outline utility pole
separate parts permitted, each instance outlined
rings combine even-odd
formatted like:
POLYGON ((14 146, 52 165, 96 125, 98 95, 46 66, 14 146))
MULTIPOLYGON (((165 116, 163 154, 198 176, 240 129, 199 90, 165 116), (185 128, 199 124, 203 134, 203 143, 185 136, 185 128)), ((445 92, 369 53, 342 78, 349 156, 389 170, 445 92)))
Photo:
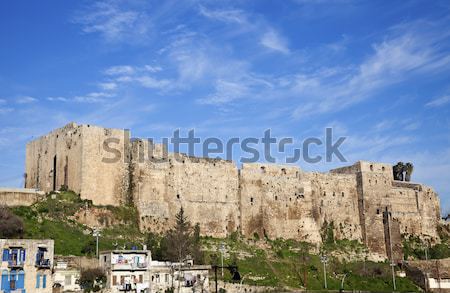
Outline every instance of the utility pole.
POLYGON ((224 276, 224 272, 223 267, 224 267, 223 260, 223 255, 225 251, 225 245, 223 242, 220 244, 221 260, 221 272, 222 280, 224 276))
POLYGON ((93 232, 93 236, 96 237, 96 255, 98 259, 99 257, 99 237, 101 236, 100 231, 98 228, 95 228, 93 232))
POLYGON ((385 210, 386 216, 387 225, 389 240, 390 254, 391 264, 390 264, 392 272, 393 288, 394 291, 396 291, 396 287, 395 270, 395 266, 393 254, 392 241, 391 231, 390 222, 391 214, 386 207, 386 212, 385 210))
POLYGON ((321 255, 320 259, 323 264, 324 278, 324 288, 327 289, 328 289, 327 286, 327 278, 326 269, 326 265, 328 261, 328 259, 326 255, 321 255))
POLYGON ((344 274, 343 278, 342 279, 340 288, 340 292, 343 292, 344 288, 344 282, 347 275, 348 274, 344 274))

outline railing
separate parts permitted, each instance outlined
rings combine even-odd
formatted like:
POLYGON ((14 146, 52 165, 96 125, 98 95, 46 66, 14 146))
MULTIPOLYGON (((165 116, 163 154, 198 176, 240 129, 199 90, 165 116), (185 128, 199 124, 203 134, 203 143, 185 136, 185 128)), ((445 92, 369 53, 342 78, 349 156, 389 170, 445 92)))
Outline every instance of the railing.
POLYGON ((50 268, 50 259, 41 259, 43 260, 36 261, 36 267, 41 268, 50 268))
POLYGON ((22 268, 24 265, 24 261, 16 260, 9 260, 8 263, 8 267, 11 268, 22 268))
POLYGON ((146 262, 142 263, 120 263, 112 264, 112 269, 115 270, 129 270, 142 269, 146 269, 148 265, 147 264, 146 262))

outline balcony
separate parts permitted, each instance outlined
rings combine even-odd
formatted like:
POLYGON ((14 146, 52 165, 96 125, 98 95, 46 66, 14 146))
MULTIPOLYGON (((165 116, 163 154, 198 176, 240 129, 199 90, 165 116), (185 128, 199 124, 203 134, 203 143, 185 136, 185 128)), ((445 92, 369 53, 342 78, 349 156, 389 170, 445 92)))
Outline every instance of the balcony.
POLYGON ((17 268, 23 268, 24 266, 24 261, 16 260, 8 260, 8 268, 16 269, 17 268))
POLYGON ((115 270, 143 270, 147 269, 147 263, 145 262, 143 263, 120 263, 112 264, 112 269, 115 270))
POLYGON ((43 259, 36 261, 35 267, 36 266, 37 268, 44 269, 49 269, 51 266, 50 259, 43 259))

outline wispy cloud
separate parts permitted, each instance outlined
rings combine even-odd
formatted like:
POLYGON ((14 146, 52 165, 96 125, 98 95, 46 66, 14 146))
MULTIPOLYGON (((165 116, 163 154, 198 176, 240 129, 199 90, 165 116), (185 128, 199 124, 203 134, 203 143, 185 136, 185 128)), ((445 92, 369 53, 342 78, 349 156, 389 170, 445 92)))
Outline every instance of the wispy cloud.
POLYGON ((145 13, 136 9, 125 8, 125 5, 120 5, 121 1, 99 1, 89 6, 84 10, 77 13, 73 20, 76 23, 81 25, 84 33, 100 33, 106 41, 115 42, 131 38, 140 37, 144 37, 148 32, 150 25, 148 17, 145 13))
POLYGON ((261 44, 266 47, 272 50, 280 52, 284 54, 288 54, 290 51, 288 47, 287 42, 284 38, 280 36, 280 34, 273 30, 269 30, 262 36, 261 40, 261 44))
POLYGON ((17 98, 16 101, 19 104, 27 104, 36 102, 37 100, 36 98, 29 96, 21 96, 17 98))
POLYGON ((245 24, 248 23, 247 18, 245 14, 242 10, 235 9, 221 10, 210 10, 201 5, 200 4, 199 9, 200 14, 208 18, 229 23, 245 24))
POLYGON ((432 100, 425 104, 427 105, 424 106, 431 107, 440 107, 445 105, 449 103, 450 103, 450 95, 446 95, 432 100))
POLYGON ((106 92, 90 92, 85 95, 81 95, 70 97, 65 97, 61 96, 55 97, 48 97, 47 100, 53 102, 66 102, 85 103, 98 103, 105 102, 106 98, 110 98, 115 96, 115 94, 114 93, 106 92))
POLYGON ((134 74, 135 70, 136 69, 132 66, 126 65, 119 65, 117 66, 112 66, 106 69, 104 72, 107 75, 127 75, 134 74))
MULTIPOLYGON (((308 115, 338 111, 359 102, 363 101, 389 86, 395 84, 400 83, 413 74, 426 73, 430 74, 444 70, 448 67, 450 60, 445 61, 442 57, 445 53, 438 50, 436 45, 440 40, 419 34, 414 35, 408 32, 403 34, 373 45, 373 54, 367 58, 357 67, 351 72, 339 75, 339 79, 329 80, 314 76, 308 79, 315 89, 314 102, 306 102, 296 108, 293 115, 294 118, 298 118, 308 115)), ((309 90, 313 89, 309 86, 309 90)))
POLYGON ((117 84, 114 82, 103 82, 98 84, 100 88, 106 91, 116 90, 115 89, 117 88, 117 84))

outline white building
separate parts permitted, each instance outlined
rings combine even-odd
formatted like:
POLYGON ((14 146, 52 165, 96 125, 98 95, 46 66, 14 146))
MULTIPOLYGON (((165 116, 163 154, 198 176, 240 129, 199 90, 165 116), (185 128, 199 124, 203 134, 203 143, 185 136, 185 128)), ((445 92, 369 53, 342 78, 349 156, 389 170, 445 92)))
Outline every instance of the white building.
POLYGON ((428 292, 440 292, 438 293, 450 292, 450 258, 446 258, 448 259, 421 261, 410 261, 405 264, 405 270, 408 276, 418 285, 423 289, 428 292))
POLYGON ((149 266, 151 259, 151 253, 147 250, 115 250, 113 251, 105 251, 100 253, 100 267, 104 269, 107 277, 106 288, 111 290, 111 293, 120 292, 127 290, 138 293, 146 292, 150 292, 150 279, 149 266))
POLYGON ((80 269, 72 264, 68 260, 61 257, 62 258, 55 258, 55 263, 53 275, 54 288, 55 288, 54 292, 72 292, 81 290, 79 283, 80 275, 80 269))
POLYGON ((54 247, 54 240, 18 239, 0 239, 0 249, 2 256, 0 266, 0 292, 5 293, 23 293, 27 292, 44 293, 48 293, 52 292, 53 281, 52 280, 52 271, 54 247))
POLYGON ((151 281, 151 293, 164 293, 166 289, 173 288, 175 292, 186 293, 193 293, 191 292, 205 293, 209 293, 209 271, 212 267, 208 265, 195 265, 191 262, 181 263, 183 264, 159 261, 151 261, 150 267, 151 281))

